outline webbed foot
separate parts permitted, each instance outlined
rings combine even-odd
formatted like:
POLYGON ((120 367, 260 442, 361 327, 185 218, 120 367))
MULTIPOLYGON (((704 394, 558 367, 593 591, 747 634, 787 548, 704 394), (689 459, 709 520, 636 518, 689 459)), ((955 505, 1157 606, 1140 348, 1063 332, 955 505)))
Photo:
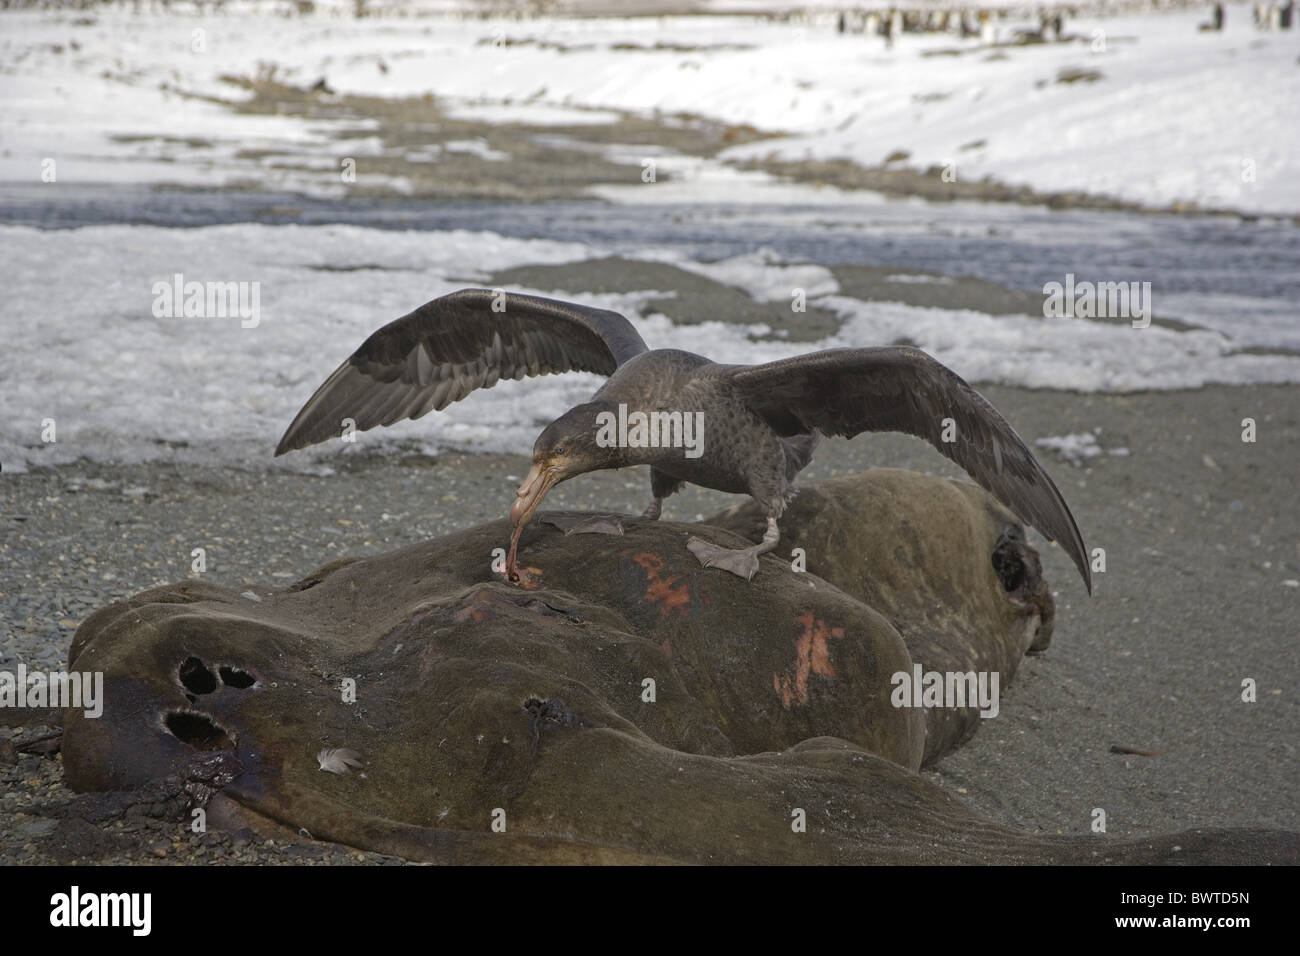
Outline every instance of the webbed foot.
POLYGON ((687 542, 687 547, 697 558, 705 568, 717 568, 729 571, 750 581, 759 568, 758 555, 762 553, 762 544, 740 549, 729 549, 696 537, 690 537, 687 542))

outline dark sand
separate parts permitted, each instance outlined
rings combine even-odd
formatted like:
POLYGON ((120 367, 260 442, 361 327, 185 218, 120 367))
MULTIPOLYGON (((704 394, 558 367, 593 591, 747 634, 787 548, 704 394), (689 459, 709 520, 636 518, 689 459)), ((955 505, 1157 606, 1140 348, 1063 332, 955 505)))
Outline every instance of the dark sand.
MULTIPOLYGON (((1093 458, 1077 469, 1044 450, 1043 459, 1067 497, 1091 548, 1106 548, 1107 565, 1090 600, 1062 551, 1037 539, 1059 605, 1055 638, 1047 654, 1027 659, 994 719, 983 722, 973 740, 929 773, 932 779, 997 820, 1042 832, 1087 833, 1093 807, 1106 809, 1110 835, 1167 832, 1190 827, 1300 827, 1293 784, 1298 775, 1295 647, 1300 589, 1285 583, 1300 578, 1300 511, 1294 503, 1300 407, 1294 387, 1251 387, 1119 396, 1080 395, 991 387, 982 389, 1028 439, 1101 428, 1100 445, 1129 448, 1129 455, 1093 458), (1239 421, 1248 416, 1259 422, 1259 442, 1242 444, 1239 421), (1246 676, 1258 681, 1258 703, 1242 703, 1239 686, 1246 676), (1112 744, 1161 752, 1149 757, 1112 754, 1112 744)), ((339 555, 374 553, 503 515, 527 463, 523 456, 448 456, 435 459, 350 455, 331 478, 195 467, 86 465, 8 477, 0 485, 0 587, 5 665, 58 662, 78 621, 104 602, 187 575, 192 547, 208 547, 210 578, 226 586, 282 586, 339 555)), ((14 769, 0 769, 0 862, 67 860, 45 841, 42 817, 12 814, 31 802, 66 801, 55 760, 23 755, 14 769)), ((208 847, 170 823, 146 821, 104 860, 210 859, 361 860, 352 854, 212 838, 208 847)), ((807 474, 818 478, 882 464, 957 475, 934 450, 902 435, 827 442, 807 474)), ((554 507, 640 510, 647 496, 647 476, 633 470, 585 476, 555 489, 554 507)), ((741 499, 692 488, 668 502, 668 516, 688 520, 741 499)))

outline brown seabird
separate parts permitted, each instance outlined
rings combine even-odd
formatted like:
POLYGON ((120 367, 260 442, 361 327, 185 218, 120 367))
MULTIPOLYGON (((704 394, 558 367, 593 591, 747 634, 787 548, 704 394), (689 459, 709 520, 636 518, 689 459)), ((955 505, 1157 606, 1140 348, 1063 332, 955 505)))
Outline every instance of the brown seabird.
MULTIPOLYGON (((664 499, 688 482, 726 492, 748 494, 767 512, 767 529, 760 544, 745 549, 726 549, 692 536, 686 544, 704 566, 721 568, 750 579, 759 567, 758 556, 774 549, 779 539, 778 520, 794 493, 794 476, 808 464, 821 435, 852 437, 867 431, 899 431, 927 440, 1020 518, 1065 548, 1092 593, 1085 543, 1059 490, 1006 420, 959 376, 920 350, 906 347, 829 349, 760 365, 724 365, 682 350, 649 349, 628 320, 618 313, 540 297, 468 288, 431 301, 376 331, 318 388, 285 432, 275 455, 340 436, 349 418, 355 431, 416 419, 501 380, 584 370, 609 377, 589 402, 577 405, 545 428, 534 444, 531 468, 509 513, 514 526, 507 566, 509 580, 518 581, 517 546, 522 529, 553 485, 593 470, 649 464, 653 500, 641 518, 657 520, 664 499)), ((621 532, 621 524, 598 516, 571 530, 621 532)))

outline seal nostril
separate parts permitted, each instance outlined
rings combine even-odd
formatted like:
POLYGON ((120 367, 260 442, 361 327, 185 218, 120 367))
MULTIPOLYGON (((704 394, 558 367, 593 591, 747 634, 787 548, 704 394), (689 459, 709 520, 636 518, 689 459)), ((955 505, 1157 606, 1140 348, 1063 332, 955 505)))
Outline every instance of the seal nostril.
POLYGON ((233 749, 233 743, 225 730, 204 714, 186 711, 179 711, 166 714, 165 723, 166 727, 176 738, 189 745, 202 750, 220 750, 233 749))
POLYGON ((991 562, 997 576, 1007 594, 1020 595, 1022 591, 1031 592, 1037 585, 1037 554, 1024 543, 1023 531, 1014 526, 1007 526, 999 537, 991 557, 991 562), (1031 576, 1035 577, 1034 581, 1029 580, 1031 576))
POLYGON ((241 689, 251 687, 256 682, 256 678, 246 671, 223 664, 219 669, 222 682, 228 686, 241 689))
POLYGON ((182 684, 186 689, 195 694, 209 694, 215 691, 217 687, 216 678, 202 660, 192 656, 183 661, 179 668, 178 675, 182 684))
POLYGON ((1024 581, 1024 565, 1016 556, 1000 551, 993 553, 993 565, 996 573, 1005 591, 1014 592, 1020 588, 1024 581))

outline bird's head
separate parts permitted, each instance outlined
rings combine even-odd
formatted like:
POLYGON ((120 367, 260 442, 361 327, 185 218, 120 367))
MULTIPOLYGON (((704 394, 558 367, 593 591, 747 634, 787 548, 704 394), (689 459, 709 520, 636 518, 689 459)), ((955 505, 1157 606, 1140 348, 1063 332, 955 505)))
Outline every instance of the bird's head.
POLYGON ((530 470, 518 490, 509 515, 517 530, 527 522, 552 487, 577 475, 597 470, 621 467, 624 463, 624 450, 599 441, 601 413, 616 414, 616 406, 603 402, 593 402, 577 406, 546 427, 535 442, 530 470))

